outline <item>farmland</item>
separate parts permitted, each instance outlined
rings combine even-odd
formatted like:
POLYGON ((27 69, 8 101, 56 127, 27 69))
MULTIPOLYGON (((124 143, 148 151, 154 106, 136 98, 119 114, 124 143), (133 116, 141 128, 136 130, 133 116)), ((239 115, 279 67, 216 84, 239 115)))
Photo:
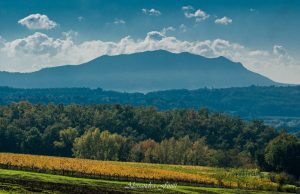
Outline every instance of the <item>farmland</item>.
MULTIPOLYGON (((296 186, 281 185, 272 179, 273 174, 258 171, 257 169, 250 169, 218 168, 197 166, 169 165, 125 162, 88 160, 80 159, 56 157, 27 155, 23 154, 0 153, 0 164, 2 169, 5 168, 10 170, 1 170, 2 175, 6 173, 12 169, 15 170, 31 171, 50 174, 63 175, 75 178, 84 178, 92 181, 103 180, 105 183, 118 182, 126 183, 131 182, 147 183, 151 182, 157 184, 162 184, 166 182, 177 184, 182 186, 199 188, 197 187, 202 186, 217 188, 234 188, 252 190, 277 191, 279 190, 283 191, 288 187, 288 191, 296 191, 296 186)), ((109 184, 106 188, 110 188, 109 184)))
MULTIPOLYGON (((237 194, 235 193, 244 194, 263 194, 280 193, 278 192, 265 191, 249 190, 237 189, 219 188, 202 187, 184 186, 177 186, 173 188, 168 188, 160 187, 164 185, 158 185, 152 184, 152 188, 141 189, 137 188, 130 188, 130 182, 119 181, 99 180, 83 178, 70 177, 66 176, 46 174, 13 170, 6 170, 0 169, 0 193, 20 193, 24 194, 31 193, 55 193, 59 194, 63 193, 74 194, 81 194, 100 193, 168 193, 185 193, 222 194, 237 194)), ((141 187, 144 185, 141 183, 136 183, 136 185, 141 187)))

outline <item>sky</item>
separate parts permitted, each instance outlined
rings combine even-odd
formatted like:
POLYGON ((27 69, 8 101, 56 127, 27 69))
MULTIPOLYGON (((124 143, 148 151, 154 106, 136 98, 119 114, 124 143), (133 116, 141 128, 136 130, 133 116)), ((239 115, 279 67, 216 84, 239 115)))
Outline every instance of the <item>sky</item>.
POLYGON ((127 1, 117 0, 0 0, 0 71, 19 72, 29 72, 36 71, 42 68, 71 64, 78 65, 103 55, 114 55, 139 52, 150 50, 164 49, 173 52, 189 52, 207 57, 224 56, 233 61, 240 62, 248 69, 266 76, 277 82, 300 84, 300 1, 296 0, 180 0, 133 0, 127 1))

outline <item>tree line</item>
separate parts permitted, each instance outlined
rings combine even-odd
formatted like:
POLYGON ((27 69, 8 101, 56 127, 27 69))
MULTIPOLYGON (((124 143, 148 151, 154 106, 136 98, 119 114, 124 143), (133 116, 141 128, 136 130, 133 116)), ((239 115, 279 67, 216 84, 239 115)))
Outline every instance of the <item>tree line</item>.
POLYGON ((173 90, 150 92, 145 94, 141 93, 128 93, 112 91, 107 91, 100 88, 96 89, 82 88, 59 88, 37 89, 19 89, 7 87, 0 87, 0 105, 6 105, 15 102, 26 100, 32 103, 42 103, 47 104, 51 102, 58 104, 72 104, 72 103, 85 105, 90 104, 130 104, 138 106, 154 106, 161 110, 167 110, 177 108, 193 108, 198 109, 205 106, 211 110, 232 113, 244 117, 249 117, 254 118, 266 116, 296 117, 300 117, 300 90, 300 86, 291 86, 279 87, 271 86, 267 87, 257 86, 248 87, 215 89, 203 88, 195 90, 173 90))
POLYGON ((202 165, 226 167, 242 167, 257 166, 266 170, 283 171, 299 176, 299 170, 297 165, 300 161, 300 148, 299 139, 292 135, 282 132, 278 132, 273 128, 265 125, 260 121, 253 121, 247 122, 237 117, 233 117, 222 113, 216 113, 210 112, 206 109, 180 109, 164 111, 159 111, 152 107, 135 107, 127 105, 93 105, 33 104, 26 102, 8 104, 0 107, 0 152, 8 152, 37 154, 85 158, 104 160, 129 161, 176 164, 202 165))

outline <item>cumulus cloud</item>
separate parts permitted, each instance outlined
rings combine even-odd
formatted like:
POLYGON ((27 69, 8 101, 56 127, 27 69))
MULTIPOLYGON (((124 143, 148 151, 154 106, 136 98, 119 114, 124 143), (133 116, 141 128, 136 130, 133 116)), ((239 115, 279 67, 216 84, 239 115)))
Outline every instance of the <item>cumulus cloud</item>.
POLYGON ((42 54, 53 55, 60 51, 59 50, 58 48, 61 44, 61 42, 62 41, 53 39, 42 33, 38 32, 35 33, 25 38, 17 39, 13 41, 8 43, 5 45, 5 49, 7 49, 9 55, 13 56, 17 53, 32 54, 38 54, 36 55, 42 54))
POLYGON ((165 34, 162 32, 154 31, 150 31, 152 32, 148 32, 146 38, 144 39, 148 42, 155 41, 160 41, 164 39, 165 38, 166 38, 165 34))
POLYGON ((126 24, 125 20, 121 19, 115 19, 113 23, 117 25, 122 24, 126 24))
POLYGON ((183 6, 182 9, 186 18, 195 18, 196 20, 196 22, 200 22, 205 20, 209 18, 209 15, 200 9, 195 10, 192 6, 188 5, 189 6, 183 6))
POLYGON ((276 55, 278 60, 279 60, 281 64, 285 64, 285 66, 297 65, 296 64, 296 60, 288 54, 288 51, 281 45, 274 45, 273 48, 273 55, 276 55))
POLYGON ((162 30, 161 32, 157 31, 148 32, 144 39, 134 39, 129 36, 123 38, 116 42, 112 42, 99 40, 87 41, 80 43, 76 43, 73 39, 76 33, 64 33, 61 38, 54 38, 50 37, 45 34, 37 32, 29 36, 11 41, 5 41, 0 49, 0 70, 11 71, 19 71, 23 72, 34 71, 46 67, 58 66, 68 64, 73 64, 75 65, 83 63, 103 55, 110 55, 127 54, 145 51, 163 49, 174 53, 187 52, 208 57, 213 57, 224 56, 236 62, 242 62, 245 67, 255 72, 260 73, 280 82, 300 83, 299 75, 300 73, 300 65, 294 58, 290 56, 285 48, 281 45, 276 45, 269 50, 255 50, 248 48, 243 45, 225 40, 221 39, 197 41, 188 41, 180 40, 173 36, 169 36, 162 30))
POLYGON ((227 25, 232 23, 232 19, 229 18, 225 16, 224 17, 216 19, 215 22, 216 24, 227 25))
POLYGON ((48 30, 56 27, 57 25, 57 23, 49 19, 47 15, 37 14, 32 14, 24 18, 19 20, 18 23, 22 25, 27 27, 28 29, 35 30, 39 30, 44 29, 48 30))
POLYGON ((273 49, 273 53, 280 56, 286 56, 287 55, 287 51, 286 50, 283 46, 279 45, 274 45, 273 49))
POLYGON ((155 8, 149 9, 143 8, 142 11, 145 15, 156 16, 162 15, 160 14, 162 13, 158 10, 154 9, 155 8))

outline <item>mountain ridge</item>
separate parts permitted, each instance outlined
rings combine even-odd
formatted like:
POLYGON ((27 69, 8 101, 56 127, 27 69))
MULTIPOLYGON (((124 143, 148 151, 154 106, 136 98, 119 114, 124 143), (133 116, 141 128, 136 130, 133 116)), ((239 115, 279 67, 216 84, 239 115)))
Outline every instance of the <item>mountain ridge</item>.
POLYGON ((106 89, 120 91, 136 91, 143 92, 173 89, 194 89, 206 87, 213 88, 243 87, 253 85, 264 86, 281 85, 268 78, 247 69, 240 62, 233 62, 224 57, 208 58, 186 52, 180 53, 173 53, 163 50, 158 50, 154 51, 147 51, 138 53, 117 55, 113 56, 105 55, 79 65, 68 65, 46 68, 30 73, 18 73, 0 72, 0 86, 6 86, 24 88, 46 88, 69 87, 83 87, 96 88, 100 87, 106 89))

